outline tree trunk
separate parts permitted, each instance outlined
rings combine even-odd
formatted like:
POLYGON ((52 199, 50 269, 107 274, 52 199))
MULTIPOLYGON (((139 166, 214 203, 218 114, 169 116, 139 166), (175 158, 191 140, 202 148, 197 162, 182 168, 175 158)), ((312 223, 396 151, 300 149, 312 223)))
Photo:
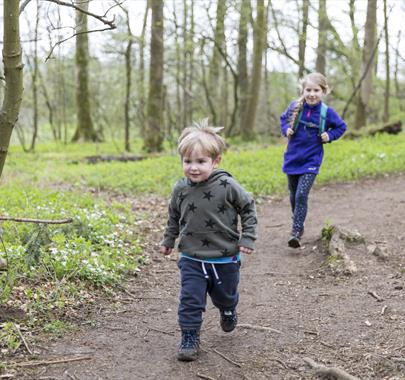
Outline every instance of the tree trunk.
POLYGON ((253 62, 251 80, 249 88, 249 96, 246 114, 246 118, 243 124, 242 137, 243 140, 249 140, 255 138, 255 121, 258 102, 260 91, 260 87, 262 68, 262 62, 266 31, 266 25, 267 25, 265 17, 264 0, 257 0, 257 15, 254 27, 254 47, 253 62))
POLYGON ((368 0, 364 42, 362 65, 362 72, 366 74, 361 85, 360 92, 357 105, 355 123, 355 128, 358 129, 366 125, 366 117, 368 110, 369 99, 372 89, 372 80, 374 69, 375 55, 373 58, 376 39, 376 0, 368 0), (371 60, 372 64, 369 64, 371 60))
POLYGON ((384 3, 384 25, 385 45, 386 49, 385 54, 385 62, 386 80, 385 84, 384 105, 384 110, 383 121, 386 122, 389 120, 389 109, 390 87, 390 67, 389 44, 389 36, 388 27, 387 4, 387 0, 384 0, 383 5, 384 3))
POLYGON ((326 0, 319 0, 318 21, 318 43, 317 50, 316 67, 316 71, 326 76, 326 46, 327 40, 326 31, 327 27, 326 16, 326 0))
POLYGON ((305 58, 306 44, 307 34, 308 18, 309 4, 309 0, 303 0, 302 5, 302 29, 299 35, 299 51, 298 55, 299 61, 299 68, 298 77, 301 78, 303 77, 305 69, 305 58))
POLYGON ((242 131, 244 129, 243 124, 246 120, 246 112, 248 100, 249 84, 248 74, 247 57, 248 26, 248 22, 251 10, 250 0, 241 0, 240 17, 239 25, 238 46, 238 73, 239 95, 239 131, 242 131))
POLYGON ((124 114, 125 124, 125 128, 124 147, 126 152, 130 152, 130 109, 131 97, 132 75, 132 55, 133 35, 131 29, 129 16, 127 8, 120 6, 124 12, 126 17, 127 33, 127 44, 124 56, 125 58, 125 66, 126 78, 125 95, 124 114))
POLYGON ((208 81, 209 79, 209 94, 211 98, 211 101, 214 106, 214 111, 212 115, 212 121, 213 125, 217 125, 218 121, 218 110, 220 102, 220 93, 221 59, 220 50, 224 51, 224 44, 225 40, 224 29, 224 24, 226 9, 226 0, 217 0, 216 23, 214 38, 213 54, 211 60, 208 81))
POLYGON ((158 152, 162 150, 163 136, 161 128, 163 121, 163 75, 164 55, 163 32, 163 0, 151 0, 151 7, 152 11, 150 61, 149 88, 147 121, 147 129, 145 135, 144 147, 147 152, 158 152))
MULTIPOLYGON (((72 139, 75 142, 80 140, 85 141, 97 141, 98 139, 97 134, 94 128, 91 113, 89 86, 89 70, 88 66, 89 56, 87 14, 80 11, 76 10, 76 66, 77 73, 76 92, 77 120, 77 128, 72 139)), ((76 0, 76 5, 85 11, 88 11, 89 4, 90 0, 76 0)))
POLYGON ((400 85, 398 76, 399 64, 399 57, 400 55, 399 48, 401 40, 401 30, 398 31, 397 39, 397 43, 395 51, 395 68, 394 75, 395 93, 397 100, 398 98, 399 103, 399 107, 401 112, 405 110, 405 108, 404 101, 400 100, 403 99, 403 94, 401 97, 400 85))
POLYGON ((151 0, 147 0, 142 29, 139 46, 139 52, 140 56, 139 58, 140 62, 139 71, 139 89, 138 87, 139 114, 138 112, 141 128, 141 136, 145 139, 146 110, 145 109, 146 105, 145 92, 145 61, 144 57, 145 49, 145 38, 147 22, 150 5, 149 2, 151 0))
POLYGON ((34 52, 32 72, 32 84, 33 106, 33 128, 30 148, 29 149, 30 152, 34 152, 35 148, 35 145, 38 133, 38 34, 39 18, 40 6, 38 0, 37 0, 36 5, 37 5, 35 26, 34 31, 34 52))
POLYGON ((4 70, 5 86, 3 102, 0 114, 0 176, 1 176, 6 158, 11 137, 12 131, 17 121, 22 100, 23 86, 23 72, 22 55, 20 42, 19 25, 19 0, 8 0, 3 2, 3 15, 8 15, 3 20, 3 54, 4 70))

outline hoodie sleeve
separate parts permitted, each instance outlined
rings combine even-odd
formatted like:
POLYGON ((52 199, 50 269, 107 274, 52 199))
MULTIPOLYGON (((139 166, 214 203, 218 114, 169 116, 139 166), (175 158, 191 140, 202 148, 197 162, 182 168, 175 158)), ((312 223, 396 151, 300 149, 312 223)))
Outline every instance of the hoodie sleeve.
POLYGON ((232 186, 231 198, 231 202, 234 206, 240 216, 242 229, 241 234, 238 245, 241 246, 252 249, 255 249, 255 241, 257 238, 257 217, 256 213, 255 202, 251 195, 244 190, 237 182, 234 182, 234 186, 232 186))
POLYGON ((180 187, 178 183, 174 188, 172 193, 168 210, 168 218, 164 233, 164 237, 160 244, 162 246, 170 248, 174 248, 175 241, 179 234, 179 224, 181 213, 177 202, 180 192, 180 187))
POLYGON ((330 107, 328 107, 326 122, 326 129, 329 136, 329 138, 330 142, 331 142, 338 139, 343 135, 347 128, 347 125, 334 109, 330 107))
POLYGON ((289 120, 290 120, 291 112, 294 107, 296 103, 294 100, 283 113, 280 117, 280 127, 282 135, 282 136, 286 137, 287 129, 290 125, 289 120))

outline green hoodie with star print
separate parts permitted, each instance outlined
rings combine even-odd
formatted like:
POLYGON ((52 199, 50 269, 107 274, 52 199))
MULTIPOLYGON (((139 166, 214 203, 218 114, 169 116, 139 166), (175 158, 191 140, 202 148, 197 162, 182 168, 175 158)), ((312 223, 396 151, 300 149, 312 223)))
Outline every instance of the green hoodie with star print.
POLYGON ((179 237, 178 250, 198 259, 205 259, 232 256, 238 253, 240 246, 253 249, 256 238, 257 219, 254 199, 227 171, 219 169, 213 171, 206 181, 195 183, 186 178, 181 179, 175 184, 170 201, 168 222, 164 234, 164 238, 160 245, 170 248, 174 248, 176 239, 179 237))

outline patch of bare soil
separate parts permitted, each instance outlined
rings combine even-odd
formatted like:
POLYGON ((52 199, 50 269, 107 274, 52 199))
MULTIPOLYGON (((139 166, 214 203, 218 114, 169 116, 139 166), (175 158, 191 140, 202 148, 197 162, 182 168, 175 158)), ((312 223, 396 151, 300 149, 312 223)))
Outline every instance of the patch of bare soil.
POLYGON ((54 342, 42 342, 38 360, 71 360, 61 363, 7 369, 19 379, 279 379, 318 379, 313 364, 341 370, 343 374, 361 379, 405 380, 405 174, 349 183, 318 186, 312 191, 302 250, 287 248, 290 215, 288 199, 262 201, 259 206, 260 235, 256 254, 243 257, 240 289, 239 326, 233 333, 225 333, 220 330, 217 311, 209 302, 202 331, 201 355, 196 362, 185 363, 175 360, 179 337, 177 322, 177 300, 179 288, 179 277, 175 257, 165 258, 156 253, 166 214, 163 202, 156 202, 154 220, 147 228, 151 254, 149 263, 137 278, 127 284, 128 291, 120 303, 99 306, 90 321, 84 321, 83 328, 54 342), (334 259, 328 259, 319 239, 321 230, 326 221, 350 231, 358 231, 367 243, 345 243, 345 249, 357 271, 350 276, 333 270, 334 259), (371 244, 384 246, 384 258, 372 253, 371 244))

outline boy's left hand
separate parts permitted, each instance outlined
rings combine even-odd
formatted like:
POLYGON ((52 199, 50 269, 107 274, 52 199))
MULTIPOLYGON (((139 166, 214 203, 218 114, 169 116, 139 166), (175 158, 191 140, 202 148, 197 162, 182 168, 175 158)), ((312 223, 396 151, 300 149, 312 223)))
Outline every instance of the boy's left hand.
POLYGON ((323 132, 321 135, 322 142, 326 143, 330 141, 330 140, 329 136, 327 132, 323 132))
POLYGON ((240 246, 239 249, 239 251, 246 254, 250 254, 254 252, 254 250, 249 248, 240 246))

